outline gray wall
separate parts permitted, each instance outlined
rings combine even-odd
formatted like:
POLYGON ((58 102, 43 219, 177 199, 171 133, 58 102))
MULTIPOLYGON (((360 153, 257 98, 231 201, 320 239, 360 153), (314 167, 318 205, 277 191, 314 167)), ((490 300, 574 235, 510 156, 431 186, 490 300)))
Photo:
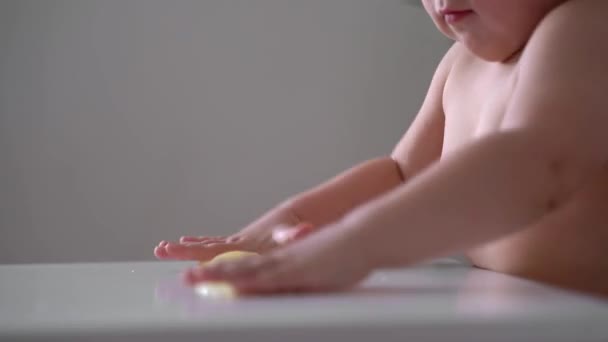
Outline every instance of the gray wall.
POLYGON ((396 0, 244 0, 168 1, 145 0, 52 1, 0 0, 0 263, 86 261, 152 259, 152 247, 158 240, 178 238, 181 234, 224 234, 233 232, 282 199, 315 184, 364 159, 388 153, 406 129, 421 102, 435 66, 449 43, 438 34, 423 10, 396 0))

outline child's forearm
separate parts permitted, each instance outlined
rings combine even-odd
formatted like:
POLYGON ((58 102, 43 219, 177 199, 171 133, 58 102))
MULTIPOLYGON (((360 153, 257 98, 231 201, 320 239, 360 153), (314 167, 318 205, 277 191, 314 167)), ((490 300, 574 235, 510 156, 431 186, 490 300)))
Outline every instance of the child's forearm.
POLYGON ((290 211, 299 220, 309 222, 316 226, 326 225, 341 218, 346 213, 363 203, 368 201, 377 196, 400 185, 404 179, 400 166, 392 159, 387 157, 369 160, 351 168, 331 179, 307 191, 293 197, 284 203, 281 207, 290 211))
POLYGON ((591 161, 578 159, 575 155, 566 156, 556 148, 536 144, 528 137, 515 134, 503 134, 485 139, 429 167, 427 171, 396 190, 383 196, 356 210, 338 225, 343 228, 365 236, 365 242, 382 241, 382 248, 374 248, 380 268, 415 263, 428 259, 457 253, 487 241, 493 240, 522 228, 549 212, 568 199, 588 172, 599 165, 591 161), (394 236, 387 240, 381 236, 394 236))

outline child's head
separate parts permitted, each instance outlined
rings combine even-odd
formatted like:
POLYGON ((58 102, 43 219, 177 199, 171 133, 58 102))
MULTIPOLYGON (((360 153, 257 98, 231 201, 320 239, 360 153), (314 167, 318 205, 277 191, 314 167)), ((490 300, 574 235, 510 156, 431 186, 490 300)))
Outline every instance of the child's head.
POLYGON ((493 61, 501 61, 506 59, 522 48, 525 44, 537 25, 546 14, 566 0, 422 0, 424 6, 440 31, 449 37, 462 43, 471 51, 481 58, 493 61))

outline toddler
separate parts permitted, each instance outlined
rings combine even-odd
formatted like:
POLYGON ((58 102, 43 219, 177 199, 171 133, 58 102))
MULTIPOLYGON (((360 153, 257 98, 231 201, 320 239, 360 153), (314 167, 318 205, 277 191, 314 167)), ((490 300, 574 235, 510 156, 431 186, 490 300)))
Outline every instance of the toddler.
POLYGON ((190 285, 205 280, 225 280, 244 293, 273 293, 285 291, 332 291, 352 287, 376 269, 409 266, 433 258, 464 252, 474 266, 592 293, 608 295, 608 113, 603 101, 608 89, 608 0, 422 0, 423 5, 439 30, 455 41, 438 66, 417 117, 390 155, 364 162, 311 189, 287 199, 236 234, 228 237, 182 237, 179 242, 161 242, 154 250, 159 259, 204 260, 230 250, 257 251, 260 255, 186 270, 185 279, 190 285))

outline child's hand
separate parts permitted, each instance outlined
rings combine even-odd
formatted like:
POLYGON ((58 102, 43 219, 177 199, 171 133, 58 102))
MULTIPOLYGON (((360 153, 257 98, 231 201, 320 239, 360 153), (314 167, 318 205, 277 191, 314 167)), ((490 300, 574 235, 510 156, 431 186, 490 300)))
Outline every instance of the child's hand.
POLYGON ((276 219, 267 220, 263 220, 245 229, 241 232, 228 237, 221 236, 217 237, 201 236, 197 237, 189 236, 182 236, 178 242, 172 242, 162 241, 155 247, 154 252, 155 256, 159 259, 190 260, 204 261, 210 259, 219 254, 230 251, 237 250, 250 251, 262 253, 279 245, 289 243, 306 235, 313 230, 313 226, 308 223, 303 223, 295 224, 291 218, 287 216, 277 215, 276 219))
POLYGON ((370 273, 374 265, 369 256, 360 251, 370 248, 364 239, 353 238, 352 234, 346 234, 342 231, 329 227, 313 234, 308 238, 299 240, 282 248, 278 248, 264 255, 245 257, 241 259, 221 261, 211 265, 192 268, 186 271, 184 277, 186 284, 193 285, 205 281, 226 281, 232 284, 239 293, 249 294, 254 293, 275 293, 297 291, 327 291, 340 290, 355 285, 370 273))

